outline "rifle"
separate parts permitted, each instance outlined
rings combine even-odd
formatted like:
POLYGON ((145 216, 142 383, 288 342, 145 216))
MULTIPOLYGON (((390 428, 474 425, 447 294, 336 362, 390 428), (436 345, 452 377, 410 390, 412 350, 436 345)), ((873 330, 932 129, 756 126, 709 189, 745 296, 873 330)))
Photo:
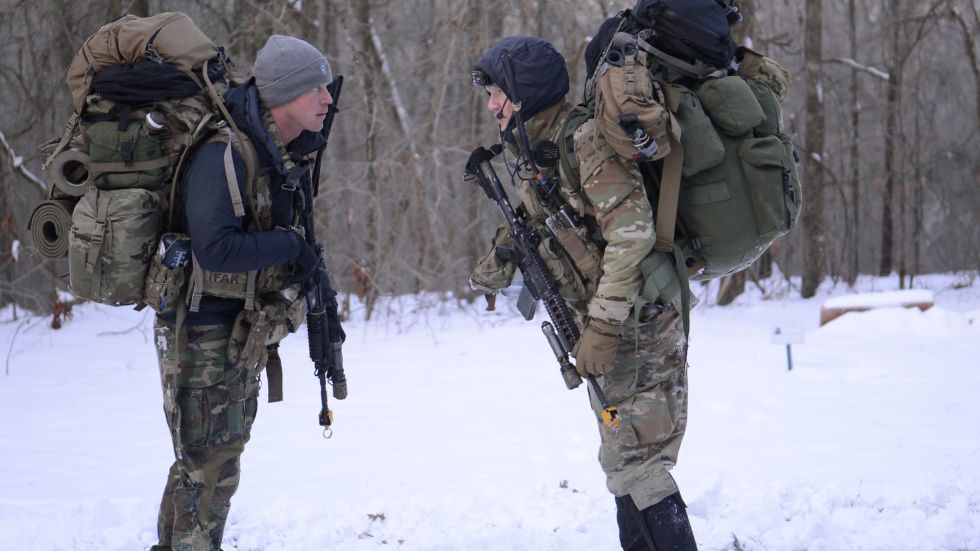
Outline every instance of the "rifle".
POLYGON ((310 280, 303 284, 303 291, 307 305, 307 326, 310 357, 314 364, 314 375, 320 380, 321 410, 318 417, 319 424, 324 428, 324 437, 329 438, 332 434, 333 413, 329 408, 326 387, 328 379, 332 386, 334 399, 343 400, 348 396, 347 383, 343 365, 342 346, 346 336, 339 322, 336 296, 324 267, 322 245, 316 241, 313 201, 318 194, 320 169, 323 155, 336 114, 339 110, 338 104, 344 77, 339 75, 327 88, 334 101, 329 107, 321 133, 324 138, 324 146, 317 152, 311 180, 304 181, 303 188, 297 193, 306 241, 317 252, 319 263, 310 280))
MULTIPOLYGON (((581 337, 572 313, 559 292, 555 281, 537 250, 542 238, 533 228, 529 227, 513 208, 490 162, 495 157, 503 150, 501 144, 495 144, 490 150, 480 147, 473 151, 466 165, 466 179, 475 179, 489 198, 497 203, 510 227, 510 234, 514 247, 512 258, 522 273, 524 284, 519 302, 519 310, 529 322, 534 316, 534 305, 539 301, 543 302, 550 320, 542 323, 541 327, 560 366, 560 371, 567 388, 573 389, 579 386, 582 380, 569 360, 570 352, 581 337)), ((608 426, 619 427, 618 408, 609 404, 595 378, 591 374, 586 377, 603 409, 602 420, 608 426)))

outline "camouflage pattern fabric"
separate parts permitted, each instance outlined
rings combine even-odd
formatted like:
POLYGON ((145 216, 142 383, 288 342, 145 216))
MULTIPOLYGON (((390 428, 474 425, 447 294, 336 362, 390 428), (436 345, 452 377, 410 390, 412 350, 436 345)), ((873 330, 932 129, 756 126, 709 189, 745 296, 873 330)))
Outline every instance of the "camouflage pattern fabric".
POLYGON ((608 400, 618 408, 622 423, 618 429, 605 426, 601 420, 602 408, 590 390, 590 398, 600 432, 599 462, 607 476, 607 489, 617 497, 629 494, 641 511, 679 490, 669 472, 676 463, 687 422, 687 344, 678 312, 672 307, 661 308, 650 305, 638 319, 631 315, 624 324, 612 369, 598 380, 608 400))
POLYGON ((154 330, 163 391, 164 409, 174 448, 175 459, 167 478, 158 519, 158 538, 161 546, 169 546, 175 551, 219 550, 231 500, 239 484, 239 460, 256 414, 259 383, 255 369, 232 366, 227 360, 232 328, 228 325, 183 326, 177 349, 176 326, 157 319, 154 330))
POLYGON ((653 211, 646 195, 642 177, 634 161, 617 155, 600 132, 596 131, 594 119, 590 119, 574 133, 575 153, 579 161, 582 190, 592 206, 596 220, 606 243, 602 258, 602 274, 595 293, 588 304, 588 314, 592 318, 616 325, 623 324, 643 286, 642 262, 652 250, 655 239, 653 211))

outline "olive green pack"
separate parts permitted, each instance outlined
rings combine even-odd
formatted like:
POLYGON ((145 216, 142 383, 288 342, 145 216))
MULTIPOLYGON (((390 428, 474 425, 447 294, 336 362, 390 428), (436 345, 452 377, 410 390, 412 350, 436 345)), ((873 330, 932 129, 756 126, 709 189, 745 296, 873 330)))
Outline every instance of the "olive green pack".
MULTIPOLYGON (((644 56, 641 39, 639 49, 631 54, 647 65, 651 96, 644 102, 632 97, 608 97, 609 92, 630 87, 635 90, 636 75, 609 67, 597 69, 594 89, 599 97, 590 104, 596 117, 600 116, 595 103, 603 103, 603 113, 610 112, 609 104, 619 104, 616 115, 631 108, 650 109, 651 113, 636 113, 652 139, 667 146, 659 149, 669 151, 664 157, 638 163, 647 185, 648 197, 654 207, 657 239, 654 251, 642 264, 644 284, 641 300, 669 302, 677 299, 688 286, 687 279, 706 280, 743 270, 767 250, 776 238, 787 233, 797 224, 801 208, 802 194, 796 150, 782 127, 780 104, 789 88, 789 75, 770 58, 741 47, 736 57, 741 61, 737 73, 698 80, 677 75, 653 56, 644 56), (629 84, 605 83, 601 79, 630 78, 629 84), (668 132, 664 132, 662 111, 669 113, 668 132)), ((623 132, 615 123, 596 124, 604 135, 623 132)), ((562 157, 574 157, 574 150, 562 139, 562 157)), ((608 142, 622 145, 624 136, 617 135, 608 142)), ((561 135, 571 135, 575 128, 564 129, 561 135)), ((632 60, 627 58, 622 66, 628 68, 632 60)), ((572 124, 581 124, 582 118, 572 120, 572 124)))
MULTIPOLYGON (((83 43, 69 68, 66 80, 73 96, 73 109, 63 135, 42 147, 46 177, 52 189, 46 203, 73 204, 69 228, 55 228, 66 235, 70 290, 77 296, 108 305, 148 305, 158 311, 174 308, 173 300, 157 300, 158 296, 172 295, 172 289, 146 288, 184 280, 184 274, 160 273, 167 269, 190 270, 190 266, 175 268, 162 268, 158 252, 160 236, 171 228, 178 181, 188 155, 199 144, 216 136, 235 146, 251 167, 255 156, 243 151, 237 131, 220 98, 231 82, 227 74, 212 83, 208 68, 226 61, 223 53, 184 13, 168 12, 145 18, 128 15, 107 24, 83 43), (95 92, 92 81, 104 70, 149 61, 174 67, 193 82, 192 91, 184 97, 166 97, 130 103, 115 102, 95 92)), ((47 247, 62 254, 65 248, 47 247)))

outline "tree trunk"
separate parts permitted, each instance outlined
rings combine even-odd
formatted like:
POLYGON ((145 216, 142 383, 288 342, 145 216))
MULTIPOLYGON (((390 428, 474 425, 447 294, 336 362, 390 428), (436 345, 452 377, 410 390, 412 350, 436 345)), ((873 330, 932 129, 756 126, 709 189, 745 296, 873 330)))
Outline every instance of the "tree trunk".
POLYGON ((887 92, 884 143, 884 174, 885 180, 882 201, 882 212, 881 256, 878 274, 884 276, 890 274, 894 268, 894 228, 893 205, 897 168, 895 164, 897 153, 898 121, 899 117, 899 89, 901 77, 901 68, 899 59, 900 39, 900 28, 897 2, 889 1, 885 3, 889 12, 888 19, 890 23, 890 59, 888 71, 890 77, 887 83, 887 92))
POLYGON ((378 90, 374 83, 380 82, 380 62, 374 54, 374 48, 371 33, 371 2, 352 1, 356 19, 363 61, 367 69, 363 78, 365 109, 368 127, 364 143, 365 159, 367 166, 367 179, 370 199, 367 211, 367 227, 368 235, 365 247, 365 260, 359 268, 361 284, 366 311, 366 319, 370 319, 377 297, 377 287, 374 281, 381 262, 381 216, 379 200, 380 189, 378 172, 375 167, 378 160, 378 123, 379 111, 377 107, 378 90))
MULTIPOLYGON (((851 100, 851 131, 850 160, 851 176, 850 180, 851 236, 848 245, 850 249, 847 280, 849 284, 853 286, 860 272, 861 200, 860 187, 861 189, 860 120, 861 104, 860 99, 859 72, 856 68, 851 70, 850 80, 851 100)), ((849 0, 849 32, 850 54, 852 59, 858 59, 857 30, 857 0, 849 0)))
POLYGON ((825 274, 826 258, 826 233, 824 213, 825 205, 824 197, 825 175, 822 165, 824 161, 824 109, 822 93, 822 0, 807 0, 805 7, 804 55, 805 75, 805 148, 806 152, 804 164, 806 179, 803 219, 805 238, 803 277, 801 294, 804 298, 813 297, 825 274))

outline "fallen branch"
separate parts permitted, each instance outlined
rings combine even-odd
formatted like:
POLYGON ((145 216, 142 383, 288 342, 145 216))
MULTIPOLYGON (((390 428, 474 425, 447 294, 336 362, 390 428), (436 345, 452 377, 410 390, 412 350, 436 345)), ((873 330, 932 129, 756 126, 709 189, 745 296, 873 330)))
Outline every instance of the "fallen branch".
POLYGON ((10 345, 7 352, 5 368, 5 376, 9 376, 9 362, 17 335, 23 326, 27 323, 28 319, 26 319, 20 323, 16 329, 11 339, 10 345))
POLYGON ((117 331, 106 331, 97 333, 97 336, 113 336, 124 335, 138 330, 144 338, 144 342, 148 342, 146 332, 142 330, 146 320, 146 317, 150 310, 147 310, 143 315, 139 322, 133 326, 129 328, 117 331))

